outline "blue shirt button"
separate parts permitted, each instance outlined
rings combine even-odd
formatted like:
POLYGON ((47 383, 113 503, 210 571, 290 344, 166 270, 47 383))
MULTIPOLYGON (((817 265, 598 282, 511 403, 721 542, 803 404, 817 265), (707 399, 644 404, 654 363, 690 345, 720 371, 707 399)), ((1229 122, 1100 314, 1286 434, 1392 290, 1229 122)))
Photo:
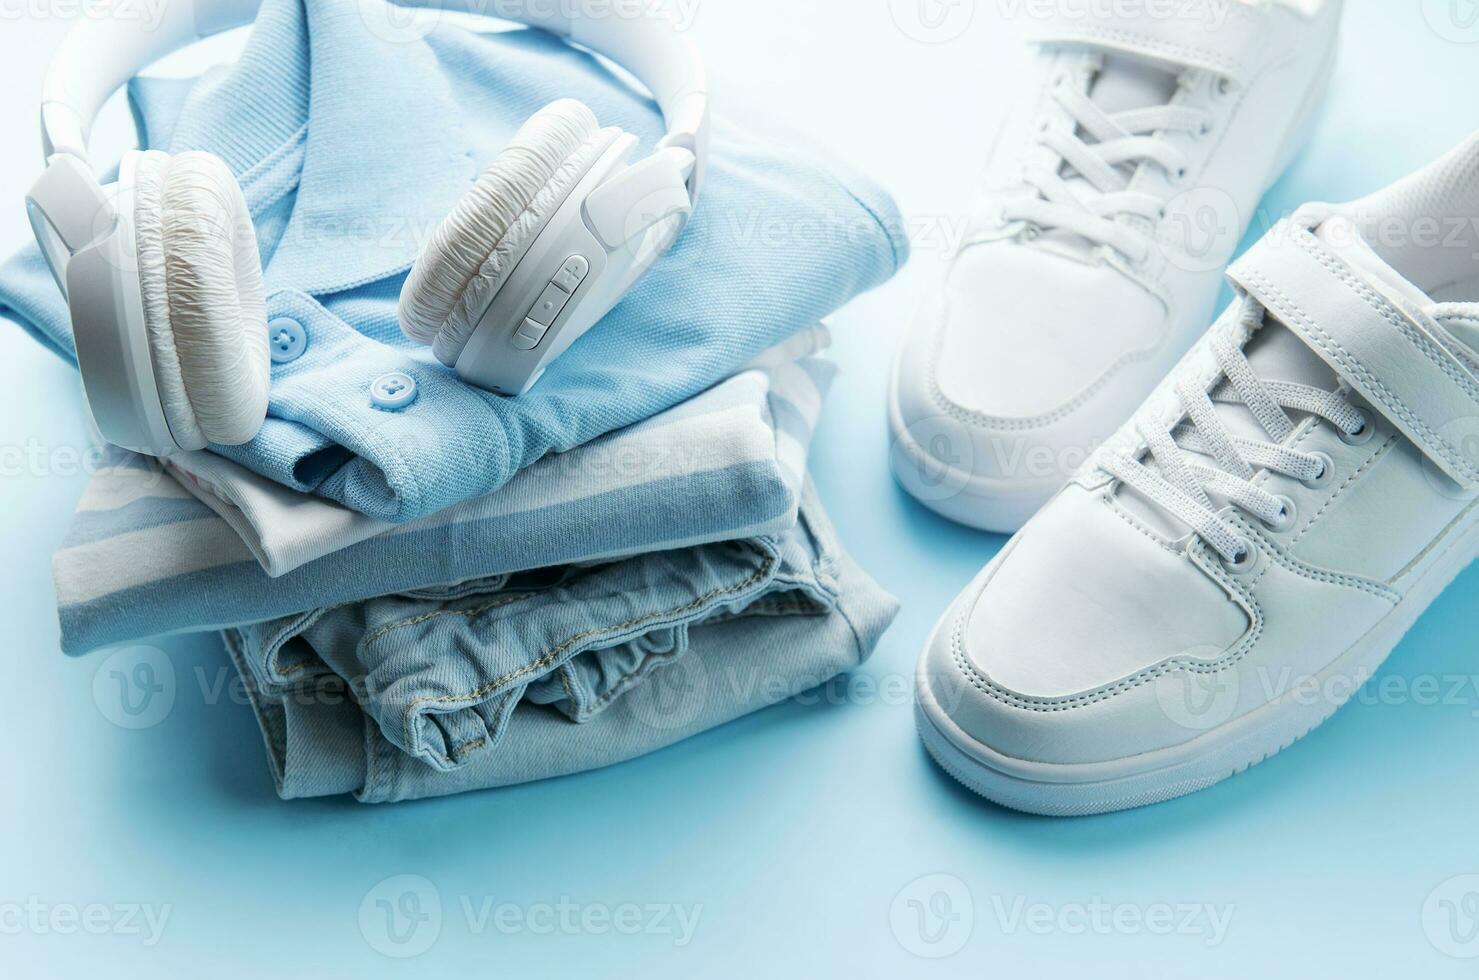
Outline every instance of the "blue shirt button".
POLYGON ((407 374, 400 372, 393 372, 381 376, 371 383, 370 389, 371 399, 375 407, 388 411, 397 411, 411 404, 417 398, 417 383, 407 374))
POLYGON ((306 329, 297 321, 287 317, 279 317, 271 320, 268 325, 269 347, 272 362, 278 364, 290 363, 300 357, 309 344, 306 329))

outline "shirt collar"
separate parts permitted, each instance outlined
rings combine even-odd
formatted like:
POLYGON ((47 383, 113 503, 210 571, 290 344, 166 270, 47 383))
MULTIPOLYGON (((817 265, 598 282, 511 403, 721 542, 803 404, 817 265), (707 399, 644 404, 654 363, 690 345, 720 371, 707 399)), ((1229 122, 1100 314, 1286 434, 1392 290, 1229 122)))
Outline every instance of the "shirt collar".
POLYGON ((199 149, 216 153, 238 174, 254 216, 280 206, 292 194, 291 211, 275 241, 261 240, 268 289, 291 288, 322 295, 404 272, 414 261, 424 241, 470 185, 478 170, 462 129, 462 116, 436 55, 425 39, 372 30, 370 25, 400 23, 381 11, 381 0, 277 0, 264 0, 246 47, 235 65, 203 76, 192 88, 169 135, 170 152, 199 149))

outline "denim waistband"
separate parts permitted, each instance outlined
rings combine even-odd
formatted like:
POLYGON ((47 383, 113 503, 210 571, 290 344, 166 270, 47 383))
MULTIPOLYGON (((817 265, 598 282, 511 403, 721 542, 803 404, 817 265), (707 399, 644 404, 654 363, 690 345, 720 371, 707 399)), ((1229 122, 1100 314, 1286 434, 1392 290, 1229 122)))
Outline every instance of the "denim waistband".
POLYGON ((829 523, 808 487, 797 526, 787 534, 633 558, 610 565, 545 572, 546 582, 519 575, 440 595, 423 593, 379 599, 225 632, 227 645, 245 679, 262 728, 279 793, 285 798, 353 792, 365 802, 401 800, 521 782, 590 769, 640 755, 813 687, 867 658, 897 607, 839 548, 829 523))

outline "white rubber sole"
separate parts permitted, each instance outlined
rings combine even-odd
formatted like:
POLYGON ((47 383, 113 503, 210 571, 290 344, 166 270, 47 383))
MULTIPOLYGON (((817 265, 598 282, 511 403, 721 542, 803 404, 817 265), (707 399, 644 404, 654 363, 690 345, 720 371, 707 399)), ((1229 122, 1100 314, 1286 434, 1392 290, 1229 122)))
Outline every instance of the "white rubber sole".
POLYGON ((1377 624, 1316 677, 1319 692, 1345 692, 1338 697, 1275 699, 1232 721, 1178 745, 1110 762, 1070 765, 1033 762, 1004 756, 960 730, 932 696, 922 673, 916 677, 916 720, 921 738, 934 760, 961 784, 992 801, 1015 810, 1046 816, 1082 816, 1136 808, 1186 795, 1236 775, 1283 750, 1321 724, 1356 693, 1358 685, 1331 681, 1370 678, 1429 605, 1479 554, 1479 521, 1472 510, 1430 552, 1437 557, 1413 582, 1403 599, 1377 624))

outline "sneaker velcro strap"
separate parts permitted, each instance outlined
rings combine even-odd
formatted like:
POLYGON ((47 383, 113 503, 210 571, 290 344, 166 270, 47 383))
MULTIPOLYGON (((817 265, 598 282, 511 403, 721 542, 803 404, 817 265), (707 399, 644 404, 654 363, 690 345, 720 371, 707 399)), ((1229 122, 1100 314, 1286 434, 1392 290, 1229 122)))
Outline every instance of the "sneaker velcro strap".
POLYGON ((1479 489, 1479 383, 1462 362, 1435 339, 1436 324, 1419 310, 1402 308, 1382 296, 1306 227, 1287 220, 1278 224, 1229 269, 1229 277, 1299 337, 1347 383, 1408 438, 1439 468, 1465 489, 1479 489))
POLYGON ((1022 14, 1030 20, 1029 36, 1036 43, 1082 45, 1164 62, 1181 67, 1199 68, 1246 84, 1267 56, 1267 14, 1258 7, 1235 0, 1146 0, 1130 5, 1088 1, 1052 4, 1056 11, 1039 16, 1028 0, 1022 14))

